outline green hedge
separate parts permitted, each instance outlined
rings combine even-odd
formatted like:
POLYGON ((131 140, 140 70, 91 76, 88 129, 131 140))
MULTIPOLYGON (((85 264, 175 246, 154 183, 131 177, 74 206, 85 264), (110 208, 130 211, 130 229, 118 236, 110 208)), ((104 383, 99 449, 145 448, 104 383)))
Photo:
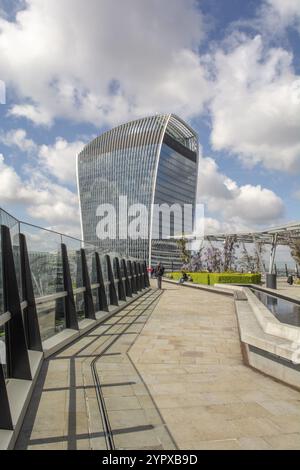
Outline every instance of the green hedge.
POLYGON ((256 274, 242 273, 210 273, 209 276, 210 280, 210 284, 213 285, 219 283, 224 283, 245 284, 260 284, 261 282, 261 274, 255 273, 256 274))
MULTIPOLYGON (((198 284, 203 284, 208 285, 209 283, 209 273, 204 272, 202 273, 186 273, 192 278, 193 282, 197 283, 198 284)), ((173 273, 169 273, 165 276, 167 277, 174 280, 178 280, 182 277, 182 273, 180 272, 171 272, 173 273)))
MULTIPOLYGON (((193 273, 186 273, 193 279, 191 280, 197 284, 213 285, 219 283, 249 284, 261 284, 261 274, 255 273, 256 274, 242 273, 232 273, 234 272, 226 273, 212 273, 202 272, 197 273, 191 272, 193 273)), ((182 272, 174 272, 166 274, 166 278, 167 277, 174 280, 179 280, 182 276, 182 272)))

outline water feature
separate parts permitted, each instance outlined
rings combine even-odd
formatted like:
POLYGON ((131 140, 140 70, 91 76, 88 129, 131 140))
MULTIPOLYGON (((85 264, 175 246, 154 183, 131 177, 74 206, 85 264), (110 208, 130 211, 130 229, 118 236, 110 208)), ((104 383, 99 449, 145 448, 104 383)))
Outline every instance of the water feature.
POLYGON ((300 305, 292 301, 290 301, 271 295, 259 290, 251 289, 256 296, 271 312, 280 322, 291 325, 300 327, 300 305))

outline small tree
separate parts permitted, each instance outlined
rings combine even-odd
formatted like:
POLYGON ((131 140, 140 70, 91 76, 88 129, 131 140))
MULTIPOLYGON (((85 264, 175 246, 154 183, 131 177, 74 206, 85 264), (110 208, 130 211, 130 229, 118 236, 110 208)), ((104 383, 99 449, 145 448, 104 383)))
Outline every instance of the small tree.
POLYGON ((298 239, 293 240, 290 244, 291 251, 291 255, 297 264, 300 264, 300 238, 298 239))
POLYGON ((234 236, 227 236, 225 240, 223 252, 223 268, 225 272, 230 270, 232 269, 232 265, 236 263, 237 257, 235 251, 236 237, 234 236))
POLYGON ((203 247, 201 247, 198 252, 192 255, 189 262, 185 264, 183 264, 182 269, 187 271, 190 272, 199 272, 203 270, 203 247))
POLYGON ((219 272, 221 271, 222 263, 222 256, 221 251, 217 248, 212 246, 205 248, 204 255, 204 263, 206 264, 208 272, 219 272))
POLYGON ((190 262, 191 256, 191 255, 187 247, 188 240, 186 238, 182 237, 181 239, 177 240, 177 245, 180 250, 181 256, 181 261, 184 263, 182 264, 187 264, 190 262))

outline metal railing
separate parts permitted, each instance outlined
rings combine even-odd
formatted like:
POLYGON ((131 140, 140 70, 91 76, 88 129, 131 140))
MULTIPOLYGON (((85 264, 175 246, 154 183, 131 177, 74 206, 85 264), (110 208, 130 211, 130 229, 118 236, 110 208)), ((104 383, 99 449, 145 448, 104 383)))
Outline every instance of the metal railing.
POLYGON ((115 253, 112 261, 110 254, 99 252, 99 248, 63 234, 19 221, 6 212, 0 209, 0 259, 0 383, 0 429, 13 429, 6 383, 11 379, 32 380, 29 356, 29 351, 43 351, 43 344, 46 339, 65 329, 80 330, 80 320, 86 318, 94 320, 109 311, 110 306, 117 306, 150 285, 145 261, 127 259, 115 253))

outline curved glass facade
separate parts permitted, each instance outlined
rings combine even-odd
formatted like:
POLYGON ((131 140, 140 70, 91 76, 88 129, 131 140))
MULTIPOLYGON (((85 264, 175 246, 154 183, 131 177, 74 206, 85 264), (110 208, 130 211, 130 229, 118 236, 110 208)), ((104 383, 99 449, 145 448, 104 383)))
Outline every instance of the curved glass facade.
MULTIPOLYGON (((173 260, 173 268, 180 264, 176 242, 169 240, 163 240, 157 234, 157 228, 153 221, 152 204, 195 204, 198 156, 198 142, 196 133, 175 115, 157 115, 123 124, 101 135, 88 144, 78 156, 77 163, 78 185, 81 209, 82 234, 85 241, 99 245, 103 252, 116 251, 125 255, 147 260, 151 265, 161 260, 167 268, 173 260), (139 238, 135 240, 128 237, 123 239, 119 236, 118 217, 116 217, 117 225, 116 238, 101 240, 97 237, 97 225, 99 221, 96 210, 100 204, 111 204, 119 212, 119 196, 127 196, 128 207, 134 204, 142 204, 148 208, 148 235, 145 239, 139 238)), ((192 228, 192 216, 189 224, 192 228)))

